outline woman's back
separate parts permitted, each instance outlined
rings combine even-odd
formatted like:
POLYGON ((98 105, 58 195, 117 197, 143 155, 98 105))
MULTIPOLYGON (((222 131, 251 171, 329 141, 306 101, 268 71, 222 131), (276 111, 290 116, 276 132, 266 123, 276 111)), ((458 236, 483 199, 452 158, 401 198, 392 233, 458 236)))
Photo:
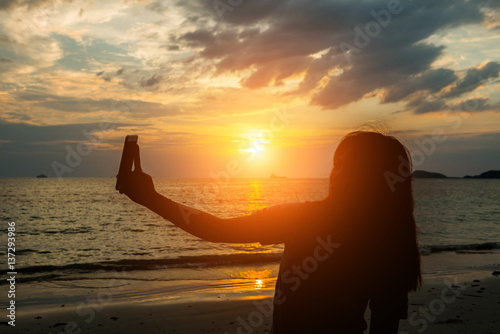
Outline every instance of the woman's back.
POLYGON ((282 226, 283 232, 286 236, 284 252, 276 285, 274 305, 273 333, 329 333, 333 332, 344 333, 362 333, 367 327, 364 316, 368 300, 372 301, 372 309, 376 307, 376 312, 396 312, 399 317, 406 317, 407 305, 407 291, 397 285, 398 279, 396 269, 391 272, 390 268, 376 268, 380 262, 387 263, 388 259, 379 259, 380 253, 372 249, 374 242, 367 241, 363 238, 354 238, 349 228, 340 225, 350 223, 336 220, 329 201, 325 201, 287 204, 264 210, 255 216, 262 220, 268 220, 282 226), (385 274, 381 274, 379 270, 386 270, 385 274))

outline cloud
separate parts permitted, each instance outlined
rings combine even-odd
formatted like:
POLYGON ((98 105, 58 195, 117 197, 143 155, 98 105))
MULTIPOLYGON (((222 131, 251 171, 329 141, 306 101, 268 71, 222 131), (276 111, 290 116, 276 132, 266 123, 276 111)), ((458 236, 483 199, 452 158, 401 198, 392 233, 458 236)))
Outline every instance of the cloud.
POLYGON ((415 92, 422 91, 427 91, 431 93, 436 93, 455 82, 458 78, 454 71, 449 69, 440 68, 435 70, 429 70, 418 75, 411 77, 397 85, 393 85, 386 90, 382 102, 385 103, 396 102, 404 99, 415 92))
POLYGON ((499 112, 500 110, 500 102, 490 104, 491 98, 487 97, 478 97, 461 100, 452 104, 448 105, 444 99, 438 99, 432 100, 422 95, 408 102, 406 106, 416 114, 424 114, 446 110, 470 112, 492 111, 499 112))
POLYGON ((54 171, 52 164, 56 161, 63 164, 67 164, 68 151, 79 151, 79 146, 84 145, 86 151, 91 143, 91 155, 81 154, 82 165, 74 168, 74 173, 63 175, 79 176, 104 175, 108 176, 115 175, 119 164, 120 150, 109 150, 115 147, 120 147, 123 138, 107 138, 113 131, 125 129, 143 129, 149 125, 138 125, 130 123, 119 123, 105 124, 97 123, 50 125, 46 126, 7 122, 0 120, 0 176, 4 177, 23 176, 35 176, 41 173, 54 177, 54 171))
POLYGON ((154 74, 150 77, 142 78, 140 82, 141 86, 144 87, 152 87, 158 85, 162 80, 163 79, 161 75, 155 74, 154 74))
MULTIPOLYGON (((86 130, 90 132, 97 129, 101 129, 100 124, 98 123, 72 124, 58 125, 42 126, 23 123, 13 123, 0 120, 0 140, 12 143, 33 144, 44 142, 61 142, 66 143, 84 140, 86 139, 82 132, 86 130)), ((132 124, 120 123, 115 123, 112 128, 117 129, 131 125, 132 124)))
POLYGON ((480 86, 486 84, 489 79, 494 78, 498 78, 500 70, 500 63, 495 61, 491 61, 477 68, 472 68, 467 71, 466 75, 453 86, 450 91, 442 96, 446 98, 459 96, 465 93, 470 92, 474 90, 480 86))
POLYGON ((99 99, 68 97, 54 95, 43 92, 24 92, 16 95, 16 101, 30 101, 30 107, 36 109, 41 108, 68 113, 81 113, 83 114, 93 112, 108 112, 111 114, 118 112, 124 117, 128 119, 142 119, 155 118, 179 115, 183 113, 180 107, 176 105, 166 105, 161 103, 137 100, 99 99))
POLYGON ((159 103, 135 100, 121 101, 109 99, 99 100, 95 100, 88 98, 79 99, 75 98, 60 98, 57 100, 48 100, 36 103, 35 106, 56 110, 68 112, 74 112, 87 113, 95 111, 115 111, 120 109, 117 105, 122 105, 128 113, 126 117, 144 119, 151 118, 155 118, 175 115, 179 115, 181 112, 179 108, 175 106, 169 106, 159 103))
POLYGON ((10 8, 17 4, 17 0, 1 0, 0 3, 0 10, 5 10, 10 8))
POLYGON ((0 3, 0 11, 3 10, 9 10, 13 9, 17 7, 23 7, 34 8, 46 6, 50 6, 54 4, 58 4, 63 2, 67 2, 68 3, 73 2, 73 0, 1 0, 0 3))
POLYGON ((165 45, 161 47, 165 48, 170 51, 176 51, 180 50, 180 46, 176 45, 165 45))
POLYGON ((413 112, 416 114, 423 114, 433 112, 441 111, 445 109, 448 109, 448 107, 444 101, 442 100, 427 101, 418 99, 408 103, 408 106, 413 107, 413 112))
POLYGON ((430 65, 441 53, 443 48, 425 44, 419 45, 411 45, 402 49, 397 53, 384 50, 380 50, 379 53, 368 53, 360 55, 357 59, 357 64, 345 69, 341 74, 331 77, 329 83, 312 98, 312 103, 326 108, 335 109, 342 106, 359 100, 375 90, 395 85, 393 83, 404 82, 410 77, 429 70, 430 65))
POLYGON ((470 98, 472 99, 462 100, 451 106, 452 110, 459 110, 467 112, 493 111, 500 112, 500 102, 492 104, 489 104, 490 98, 470 98))
MULTIPOLYGON (((249 1, 205 0, 176 1, 150 0, 82 2, 66 0, 5 0, 0 2, 1 17, 0 30, 0 102, 3 112, 0 119, 30 123, 21 126, 14 123, 0 126, 0 142, 11 154, 4 161, 7 170, 16 172, 23 164, 9 166, 20 151, 26 157, 22 162, 38 168, 41 155, 59 144, 59 159, 64 156, 64 145, 78 140, 82 129, 105 117, 138 129, 145 123, 155 124, 144 130, 143 142, 160 148, 166 142, 184 155, 192 141, 206 153, 207 142, 223 148, 229 141, 225 135, 268 124, 274 111, 290 105, 303 113, 296 125, 291 125, 288 143, 306 148, 313 147, 318 142, 300 134, 321 132, 325 128, 345 129, 362 118, 387 117, 404 131, 413 121, 421 128, 444 125, 432 113, 462 107, 478 113, 467 119, 467 129, 483 131, 485 126, 492 130, 500 117, 497 91, 487 94, 477 76, 491 77, 489 84, 497 83, 499 74, 494 31, 499 25, 500 1, 476 0, 401 0, 401 6, 387 8, 393 0, 354 1, 350 0, 253 0, 249 1), (406 111, 392 118, 392 110, 406 111), (222 9, 214 7, 214 3, 228 5, 222 9), (69 122, 67 127, 49 125, 69 122), (170 129, 186 131, 175 135, 170 129), (19 133, 5 132, 6 126, 19 133), (48 124, 44 128, 29 124, 48 124), (325 113, 319 109, 339 110, 325 113), (382 105, 373 105, 377 98, 382 105)), ((108 147, 122 141, 123 130, 109 133, 108 147)), ((103 163, 92 155, 88 160, 97 165, 103 163)))
MULTIPOLYGON (((62 69, 69 72, 94 73, 102 78, 97 84, 107 88, 119 86, 129 92, 143 91, 170 94, 176 97, 186 94, 190 100, 211 81, 219 88, 216 76, 220 76, 230 86, 239 85, 243 91, 272 87, 276 97, 301 97, 325 109, 336 109, 372 96, 380 97, 380 103, 409 103, 422 94, 429 94, 429 100, 457 98, 460 90, 475 89, 473 84, 460 83, 457 69, 434 67, 435 62, 446 54, 445 46, 430 43, 429 38, 449 29, 471 24, 484 24, 499 7, 496 3, 486 1, 446 0, 436 2, 431 0, 405 1, 390 14, 387 0, 357 2, 342 0, 314 2, 304 0, 246 1, 228 3, 234 5, 223 14, 214 7, 214 2, 197 0, 167 3, 161 1, 127 2, 117 15, 114 6, 103 5, 86 8, 84 18, 79 17, 80 3, 64 6, 72 1, 32 1, 2 1, 3 8, 21 8, 5 22, 4 31, 16 40, 19 53, 17 59, 6 54, 5 59, 13 59, 24 66, 15 72, 34 73, 33 77, 47 78, 46 73, 62 69), (40 11, 34 26, 29 15, 35 8, 40 11), (16 31, 16 20, 21 20, 23 29, 16 31), (118 36, 113 36, 113 29, 122 28, 118 36), (65 22, 63 30, 56 22, 65 22), (129 23, 132 13, 135 21, 129 23)), ((0 71, 8 70, 2 61, 0 71)))
MULTIPOLYGON (((489 18, 488 13, 499 7, 497 3, 485 1, 449 0, 438 1, 426 0, 410 2, 404 1, 390 12, 386 0, 361 2, 345 1, 329 1, 315 2, 300 0, 258 1, 245 1, 226 10, 216 9, 212 1, 194 1, 178 3, 187 12, 196 12, 205 17, 211 17, 216 24, 204 24, 186 33, 179 34, 175 39, 176 45, 197 51, 198 57, 214 61, 217 74, 232 73, 250 73, 241 80, 241 85, 253 89, 282 84, 284 80, 303 76, 295 88, 288 91, 288 95, 311 94, 311 104, 328 109, 335 109, 381 92, 381 103, 390 103, 411 100, 414 93, 426 93, 439 98, 439 93, 451 85, 457 85, 457 91, 475 88, 474 83, 464 79, 464 83, 457 83, 458 77, 454 70, 445 68, 433 68, 433 63, 443 56, 446 47, 425 42, 428 38, 444 30, 471 24, 482 24, 489 18)), ((420 113, 443 106, 446 102, 430 102, 419 109, 420 113)), ((495 73, 495 68, 488 68, 489 73, 495 73)))

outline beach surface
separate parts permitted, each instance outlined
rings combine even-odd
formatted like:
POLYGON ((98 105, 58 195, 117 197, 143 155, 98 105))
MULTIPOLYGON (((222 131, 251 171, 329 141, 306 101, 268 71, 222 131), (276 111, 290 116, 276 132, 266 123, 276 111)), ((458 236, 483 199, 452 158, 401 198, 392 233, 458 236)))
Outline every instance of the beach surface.
MULTIPOLYGON (((25 300, 25 305, 17 309, 15 327, 1 323, 2 333, 219 333, 269 333, 272 322, 270 310, 273 280, 258 283, 262 285, 257 288, 250 282, 218 282, 214 281, 192 282, 187 281, 167 282, 148 282, 147 286, 139 283, 122 286, 118 280, 111 285, 92 290, 72 288, 70 293, 54 293, 65 289, 53 287, 53 291, 42 283, 28 287, 35 295, 44 289, 45 299, 34 298, 25 300)), ((400 334, 412 333, 487 333, 496 334, 500 332, 500 275, 489 274, 463 281, 458 276, 427 280, 421 290, 409 295, 409 318, 400 322, 400 334)), ((365 317, 369 322, 370 312, 368 308, 365 317)))

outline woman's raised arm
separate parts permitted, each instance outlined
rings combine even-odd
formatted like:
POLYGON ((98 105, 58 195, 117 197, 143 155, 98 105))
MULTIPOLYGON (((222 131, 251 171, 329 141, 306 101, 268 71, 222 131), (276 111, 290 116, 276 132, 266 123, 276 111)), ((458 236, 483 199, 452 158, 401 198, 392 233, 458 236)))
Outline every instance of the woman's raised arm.
POLYGON ((213 242, 246 243, 260 242, 265 243, 281 243, 285 241, 287 233, 293 229, 285 227, 294 223, 288 220, 294 216, 288 208, 280 208, 276 207, 262 210, 251 215, 227 219, 223 219, 202 211, 173 201, 156 192, 151 176, 145 173, 133 171, 129 174, 121 192, 125 194, 135 202, 148 208, 187 232, 202 239, 213 242))

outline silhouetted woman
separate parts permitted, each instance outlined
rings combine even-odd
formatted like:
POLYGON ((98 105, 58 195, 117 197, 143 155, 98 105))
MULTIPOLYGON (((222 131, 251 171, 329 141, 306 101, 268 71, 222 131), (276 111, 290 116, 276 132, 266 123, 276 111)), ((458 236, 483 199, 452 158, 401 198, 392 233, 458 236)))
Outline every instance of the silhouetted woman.
POLYGON ((334 155, 334 167, 330 176, 329 195, 322 201, 282 204, 264 209, 247 216, 225 219, 179 204, 157 193, 150 176, 141 172, 131 172, 125 192, 133 201, 145 206, 191 234, 211 242, 276 244, 284 242, 285 246, 275 290, 272 334, 315 333, 328 333, 361 334, 367 327, 364 315, 368 303, 371 309, 370 334, 386 334, 397 333, 399 320, 407 317, 407 294, 421 285, 420 258, 417 245, 416 228, 413 212, 410 156, 407 150, 396 138, 372 131, 357 131, 344 136, 334 155))

